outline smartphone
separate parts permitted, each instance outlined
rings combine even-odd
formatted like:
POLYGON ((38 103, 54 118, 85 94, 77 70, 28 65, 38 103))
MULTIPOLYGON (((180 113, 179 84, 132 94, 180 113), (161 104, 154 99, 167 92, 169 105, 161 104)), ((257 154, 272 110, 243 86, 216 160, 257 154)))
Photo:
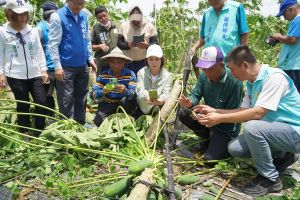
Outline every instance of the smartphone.
POLYGON ((192 118, 197 119, 199 117, 205 116, 203 114, 194 112, 192 109, 191 112, 192 118))
POLYGON ((111 91, 115 89, 115 85, 118 84, 118 79, 116 78, 110 78, 108 82, 105 86, 105 89, 109 91, 111 91))
POLYGON ((270 45, 273 46, 275 46, 279 41, 275 39, 271 36, 270 35, 266 38, 265 42, 270 45))
POLYGON ((145 34, 141 35, 134 35, 133 38, 133 43, 137 43, 144 42, 144 38, 145 34))
POLYGON ((158 97, 157 90, 156 89, 153 89, 148 91, 149 92, 149 96, 150 100, 156 100, 158 97))

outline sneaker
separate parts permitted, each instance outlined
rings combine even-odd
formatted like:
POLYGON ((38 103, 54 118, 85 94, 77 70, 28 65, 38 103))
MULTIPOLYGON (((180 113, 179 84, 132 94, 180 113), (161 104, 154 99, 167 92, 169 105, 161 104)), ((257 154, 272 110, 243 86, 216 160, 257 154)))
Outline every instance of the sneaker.
POLYGON ((274 164, 278 172, 280 173, 284 172, 287 168, 298 160, 299 156, 299 155, 292 153, 288 152, 281 158, 276 158, 273 160, 273 164, 274 164))
POLYGON ((258 196, 262 196, 267 194, 270 192, 279 192, 283 187, 280 177, 277 177, 275 181, 272 181, 265 177, 260 175, 257 175, 253 180, 249 182, 244 185, 243 192, 247 194, 248 195, 257 197, 258 196))

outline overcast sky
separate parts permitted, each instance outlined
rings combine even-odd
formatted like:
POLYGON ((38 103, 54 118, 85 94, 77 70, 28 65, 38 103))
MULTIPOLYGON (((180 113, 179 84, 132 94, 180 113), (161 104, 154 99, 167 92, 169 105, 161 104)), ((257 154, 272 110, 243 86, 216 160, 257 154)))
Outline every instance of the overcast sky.
MULTIPOLYGON (((157 9, 162 8, 164 0, 128 0, 128 3, 118 3, 117 6, 118 8, 122 8, 122 10, 129 10, 129 8, 135 5, 139 5, 142 9, 143 7, 144 14, 149 17, 149 13, 153 10, 153 5, 155 2, 157 9)), ((272 15, 276 15, 280 6, 275 3, 278 0, 262 0, 263 3, 262 10, 261 10, 263 15, 265 16, 272 15)), ((197 8, 199 0, 189 0, 189 7, 193 9, 193 8, 197 8)))

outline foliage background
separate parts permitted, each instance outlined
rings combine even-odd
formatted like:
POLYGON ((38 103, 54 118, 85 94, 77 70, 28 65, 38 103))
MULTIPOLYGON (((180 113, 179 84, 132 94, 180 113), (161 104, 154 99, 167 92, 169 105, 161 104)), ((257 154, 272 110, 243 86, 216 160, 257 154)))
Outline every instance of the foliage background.
MULTIPOLYGON (((193 43, 195 43, 199 36, 199 28, 201 24, 199 21, 201 18, 203 12, 208 6, 207 0, 200 0, 197 9, 194 11, 188 7, 188 1, 184 0, 164 0, 164 5, 155 15, 154 11, 151 13, 152 21, 156 21, 158 35, 160 43, 164 50, 165 56, 168 61, 166 65, 169 70, 178 72, 182 68, 187 48, 189 37, 193 36, 193 43), (154 18, 156 15, 156 20, 154 18)), ((260 5, 262 4, 261 0, 253 0, 251 1, 237 0, 244 4, 247 11, 247 15, 250 32, 250 42, 249 44, 255 53, 259 62, 263 63, 267 63, 272 66, 276 66, 277 60, 277 55, 279 51, 280 45, 278 45, 274 48, 266 44, 265 40, 267 36, 277 32, 285 33, 287 29, 287 22, 283 21, 271 16, 265 17, 260 14, 260 5)), ((128 13, 114 7, 118 1, 127 3, 127 0, 92 0, 87 2, 86 8, 93 13, 96 6, 99 5, 104 5, 108 7, 110 11, 110 17, 119 22, 123 21, 127 18, 128 13)), ((33 25, 41 20, 41 6, 44 0, 28 0, 33 6, 33 11, 31 15, 31 24, 33 25)), ((0 11, 0 24, 5 23, 5 16, 2 8, 0 11)), ((54 0, 58 5, 62 6, 64 3, 54 0)), ((91 18, 91 25, 95 24, 95 19, 91 18)))

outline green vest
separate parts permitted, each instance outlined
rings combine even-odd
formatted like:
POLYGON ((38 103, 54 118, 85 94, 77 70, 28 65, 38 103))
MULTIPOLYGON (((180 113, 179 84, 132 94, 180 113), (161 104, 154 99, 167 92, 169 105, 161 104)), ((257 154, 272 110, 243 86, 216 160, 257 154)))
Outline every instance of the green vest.
POLYGON ((232 1, 227 1, 224 5, 221 11, 218 16, 214 9, 211 6, 205 13, 205 28, 204 32, 205 48, 207 47, 214 46, 219 47, 222 51, 225 58, 229 52, 234 48, 240 44, 240 37, 239 28, 236 20, 237 18, 238 7, 240 6, 240 3, 232 1))
POLYGON ((273 68, 263 65, 261 68, 258 77, 252 85, 248 80, 246 85, 247 87, 247 91, 250 96, 251 100, 251 107, 254 107, 261 91, 264 83, 268 80, 271 75, 275 73, 280 73, 284 75, 288 81, 290 87, 287 93, 281 99, 279 103, 278 107, 276 111, 271 111, 271 110, 266 113, 262 119, 263 120, 271 122, 275 121, 285 123, 291 125, 300 135, 300 96, 291 78, 281 70, 277 68, 273 68))

